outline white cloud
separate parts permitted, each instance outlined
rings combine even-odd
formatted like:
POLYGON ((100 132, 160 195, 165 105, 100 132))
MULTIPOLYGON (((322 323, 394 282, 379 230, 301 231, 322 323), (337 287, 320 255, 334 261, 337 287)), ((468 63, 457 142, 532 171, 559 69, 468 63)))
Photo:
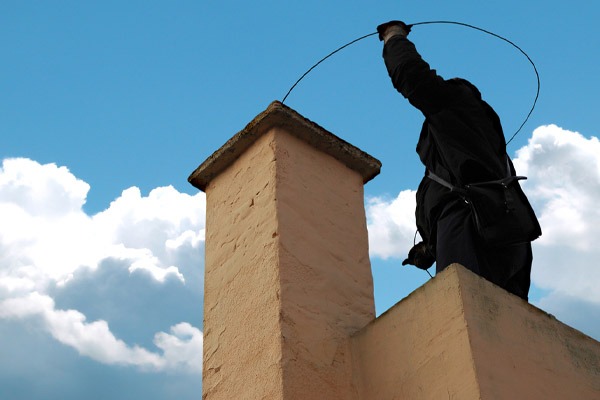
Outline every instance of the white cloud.
POLYGON ((187 371, 201 373, 202 367, 202 359, 203 337, 202 332, 188 323, 180 323, 171 327, 170 333, 161 332, 156 334, 154 340, 155 345, 163 350, 166 366, 174 368, 183 368, 187 371))
POLYGON ((171 250, 176 250, 182 246, 188 244, 192 246, 197 248, 200 242, 204 242, 205 238, 205 231, 203 228, 200 232, 195 232, 191 230, 187 230, 182 233, 177 237, 173 239, 170 239, 165 242, 167 248, 171 250))
POLYGON ((88 322, 84 314, 74 309, 58 310, 48 292, 50 287, 67 284, 81 267, 94 271, 106 260, 118 260, 130 273, 142 271, 159 284, 171 276, 184 284, 185 278, 175 261, 187 257, 192 247, 200 252, 204 239, 204 218, 205 198, 203 192, 193 196, 182 193, 169 186, 154 189, 145 198, 136 187, 128 188, 104 211, 92 216, 87 215, 82 209, 90 186, 70 173, 68 169, 51 164, 42 165, 29 159, 4 159, 0 171, 0 291, 0 317, 13 319, 34 318, 42 322, 42 326, 58 341, 74 348, 81 354, 104 363, 134 365, 144 368, 159 369, 184 368, 197 372, 197 365, 185 355, 196 356, 202 347, 202 332, 185 322, 171 327, 171 333, 158 333, 155 342, 160 352, 153 352, 137 346, 130 346, 115 337, 105 320, 88 322))
POLYGON ((10 204, 32 216, 60 217, 70 213, 79 211, 85 202, 86 197, 89 190, 89 185, 73 176, 66 167, 58 167, 54 164, 47 164, 43 166, 32 160, 23 158, 5 159, 0 172, 0 191, 3 205, 10 204), (54 201, 48 202, 48 198, 54 201))
POLYGON ((160 332, 155 335, 155 345, 162 350, 162 354, 152 352, 138 346, 130 346, 118 339, 112 334, 106 321, 102 320, 87 322, 85 315, 75 310, 56 310, 53 298, 33 291, 25 297, 11 298, 0 302, 0 318, 7 318, 18 319, 37 317, 41 320, 43 326, 56 340, 77 350, 80 354, 106 364, 132 365, 151 370, 176 369, 182 369, 191 372, 200 372, 202 356, 202 332, 187 323, 181 323, 171 327, 171 334, 160 332))
POLYGON ((198 248, 204 235, 200 233, 194 236, 193 232, 204 232, 204 194, 200 193, 194 196, 180 193, 171 186, 153 189, 147 197, 142 197, 138 188, 133 187, 126 190, 105 211, 89 217, 82 209, 89 188, 88 184, 76 178, 64 167, 59 168, 52 164, 42 165, 28 159, 6 159, 0 171, 0 220, 4 221, 0 229, 0 245, 3 250, 3 255, 0 261, 0 286, 9 291, 35 286, 39 289, 50 280, 64 283, 76 269, 85 266, 95 269, 103 259, 112 258, 129 261, 132 266, 131 270, 145 270, 158 281, 163 281, 168 274, 183 279, 176 266, 169 265, 169 253, 178 247, 173 244, 187 242, 198 248))
POLYGON ((79 353, 104 363, 113 364, 128 364, 148 367, 159 368, 163 362, 160 357, 138 347, 129 348, 125 343, 115 338, 110 331, 106 322, 101 320, 87 323, 85 315, 75 310, 59 310, 55 309, 53 300, 49 296, 34 292, 26 296, 17 298, 11 298, 0 303, 0 318, 21 318, 39 317, 45 329, 49 331, 54 338, 60 342, 76 349, 79 353))
POLYGON ((600 281, 600 269, 597 264, 600 254, 596 241, 600 234, 600 212, 597 203, 600 198, 600 143, 596 137, 587 138, 578 133, 562 129, 554 125, 548 125, 537 128, 526 146, 518 150, 515 164, 519 171, 526 171, 529 179, 524 186, 535 208, 542 226, 543 236, 534 243, 535 266, 532 277, 535 284, 557 295, 567 295, 600 305, 600 293, 595 284, 600 281))
POLYGON ((403 257, 407 255, 408 251, 413 245, 416 229, 415 217, 414 213, 416 202, 415 195, 415 191, 406 190, 399 193, 396 199, 390 200, 379 197, 371 198, 367 200, 366 212, 368 221, 369 241, 370 255, 386 259, 392 257, 403 257))

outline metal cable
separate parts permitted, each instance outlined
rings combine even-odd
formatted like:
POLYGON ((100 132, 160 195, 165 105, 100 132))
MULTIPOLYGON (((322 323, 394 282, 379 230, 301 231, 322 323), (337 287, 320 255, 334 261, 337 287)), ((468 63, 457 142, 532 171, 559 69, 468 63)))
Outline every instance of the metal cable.
MULTIPOLYGON (((533 67, 537 81, 537 88, 535 98, 529 111, 525 118, 519 127, 506 143, 508 145, 521 130, 531 115, 536 106, 540 91, 540 79, 538 71, 535 64, 526 52, 513 42, 510 40, 502 36, 482 28, 470 24, 453 21, 438 20, 434 21, 419 22, 408 25, 410 27, 421 25, 438 24, 449 24, 462 26, 477 30, 485 33, 507 42, 521 52, 527 59, 533 67)), ((320 64, 327 59, 343 49, 359 41, 371 36, 378 34, 378 32, 374 32, 360 37, 347 43, 333 51, 321 59, 306 71, 291 87, 283 98, 282 103, 284 103, 288 96, 301 80, 320 64)))

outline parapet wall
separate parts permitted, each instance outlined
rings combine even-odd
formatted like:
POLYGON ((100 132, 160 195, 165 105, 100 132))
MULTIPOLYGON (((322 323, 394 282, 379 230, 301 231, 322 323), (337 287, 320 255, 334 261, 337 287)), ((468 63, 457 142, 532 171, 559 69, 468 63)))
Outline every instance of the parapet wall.
POLYGON ((362 330, 352 339, 356 373, 360 389, 360 399, 528 399, 600 399, 600 343, 555 319, 555 318, 458 265, 454 264, 397 304, 362 330))

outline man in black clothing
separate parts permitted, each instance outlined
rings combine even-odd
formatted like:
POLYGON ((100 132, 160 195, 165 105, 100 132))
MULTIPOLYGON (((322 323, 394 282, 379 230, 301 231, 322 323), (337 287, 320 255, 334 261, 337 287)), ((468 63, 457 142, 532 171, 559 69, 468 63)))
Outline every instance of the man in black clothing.
MULTIPOLYGON (((462 187, 467 184, 501 179, 507 176, 507 159, 511 174, 516 172, 506 153, 506 143, 498 115, 482 98, 477 88, 466 80, 457 78, 446 80, 436 74, 421 57, 412 42, 406 38, 411 28, 398 20, 378 26, 379 37, 384 43, 383 58, 394 87, 415 107, 423 113, 425 118, 416 149, 419 156, 426 169, 455 186, 462 187)), ((402 264, 412 264, 424 269, 430 268, 435 260, 437 273, 452 263, 458 263, 512 293, 526 300, 529 293, 532 252, 530 243, 499 247, 492 247, 483 242, 476 230, 470 208, 462 198, 439 183, 425 176, 419 186, 417 194, 416 223, 423 241, 411 249, 408 259, 402 264)))

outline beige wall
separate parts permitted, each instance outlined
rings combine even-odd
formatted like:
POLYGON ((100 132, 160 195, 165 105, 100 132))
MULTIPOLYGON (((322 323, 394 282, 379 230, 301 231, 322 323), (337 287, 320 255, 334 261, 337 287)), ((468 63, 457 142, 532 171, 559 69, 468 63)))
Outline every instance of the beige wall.
POLYGON ((299 139, 280 130, 276 130, 277 186, 277 198, 280 245, 282 316, 284 383, 285 399, 351 399, 355 395, 347 338, 374 319, 373 289, 369 259, 362 177, 325 153, 319 152, 299 139))
POLYGON ((205 397, 211 399, 354 399, 357 391, 352 379, 352 370, 348 337, 374 319, 373 292, 363 198, 363 178, 336 159, 318 150, 282 129, 275 127, 256 140, 237 160, 210 182, 206 189, 207 196, 204 359, 203 388, 205 397))
POLYGON ((361 399, 455 399, 460 400, 479 399, 479 387, 475 372, 461 295, 460 282, 455 273, 442 273, 412 293, 369 325, 353 338, 356 366, 356 377, 360 384, 361 399))
POLYGON ((461 292, 476 371, 483 399, 514 399, 516 394, 520 399, 600 399, 600 343, 557 320, 552 316, 463 269, 458 272, 463 283, 461 292))
POLYGON ((374 321, 353 338, 356 374, 360 387, 361 399, 422 399, 545 400, 600 399, 600 343, 563 324, 530 304, 490 283, 455 263, 374 321))
POLYGON ((275 160, 272 146, 273 134, 262 137, 230 166, 212 181, 206 191, 207 199, 205 267, 203 389, 204 397, 208 399, 246 399, 281 398, 282 386, 280 361, 282 357, 279 299, 280 295, 278 261, 277 219, 275 197, 275 160))

